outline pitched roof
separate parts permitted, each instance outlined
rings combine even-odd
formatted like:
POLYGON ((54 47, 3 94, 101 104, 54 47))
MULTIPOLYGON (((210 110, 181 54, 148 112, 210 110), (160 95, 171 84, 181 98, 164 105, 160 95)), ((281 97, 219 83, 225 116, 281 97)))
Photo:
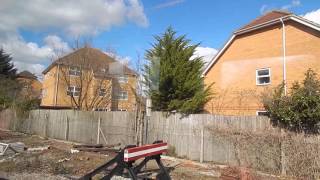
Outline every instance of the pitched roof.
POLYGON ((231 37, 218 52, 206 67, 202 74, 202 76, 206 75, 214 64, 216 63, 218 59, 226 50, 233 41, 234 41, 235 37, 241 34, 253 31, 276 24, 281 23, 281 21, 287 21, 291 20, 304 25, 315 30, 320 32, 320 25, 314 22, 313 22, 289 12, 279 11, 272 11, 254 20, 233 33, 231 37))
MULTIPOLYGON (((102 68, 106 68, 106 69, 114 67, 110 65, 115 64, 121 64, 120 62, 116 61, 116 60, 105 53, 98 49, 93 48, 89 47, 84 47, 64 56, 64 57, 60 58, 55 61, 47 68, 43 71, 43 74, 45 74, 53 67, 58 64, 60 64, 70 66, 78 66, 83 65, 90 66, 91 69, 97 70, 96 72, 100 71, 102 68)), ((124 72, 123 73, 127 74, 136 75, 136 72, 124 65, 122 67, 124 72)))
POLYGON ((275 10, 274 11, 268 12, 265 14, 257 18, 244 26, 237 30, 238 31, 239 31, 253 27, 257 25, 261 24, 277 19, 293 14, 290 12, 275 10))
POLYGON ((18 72, 17 77, 20 78, 35 79, 37 79, 37 76, 36 76, 30 72, 28 71, 23 71, 19 73, 18 72))

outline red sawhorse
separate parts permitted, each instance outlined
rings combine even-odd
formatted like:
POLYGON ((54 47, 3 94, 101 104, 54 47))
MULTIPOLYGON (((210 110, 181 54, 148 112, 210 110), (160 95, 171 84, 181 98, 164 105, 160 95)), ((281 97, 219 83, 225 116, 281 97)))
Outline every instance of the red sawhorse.
POLYGON ((103 172, 104 176, 100 179, 104 179, 109 180, 115 175, 123 176, 125 177, 129 177, 134 180, 143 179, 147 178, 139 175, 139 174, 143 174, 142 168, 146 165, 149 160, 155 160, 161 172, 157 175, 157 179, 166 180, 171 180, 168 172, 161 161, 161 154, 167 151, 168 145, 162 141, 157 141, 152 144, 140 146, 131 145, 126 147, 121 151, 119 152, 117 156, 108 162, 102 165, 80 178, 82 180, 90 180, 96 175, 103 172), (135 161, 142 158, 145 158, 138 165, 134 165, 135 161), (125 169, 127 170, 125 173, 125 169))

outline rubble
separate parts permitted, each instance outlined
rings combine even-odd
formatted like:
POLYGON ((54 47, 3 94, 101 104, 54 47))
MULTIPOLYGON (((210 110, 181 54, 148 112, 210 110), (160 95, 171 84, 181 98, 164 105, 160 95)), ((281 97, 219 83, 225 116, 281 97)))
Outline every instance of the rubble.
POLYGON ((29 148, 26 150, 31 151, 41 151, 45 150, 50 149, 50 146, 45 146, 43 147, 39 147, 29 148))
POLYGON ((26 148, 24 143, 20 142, 15 142, 13 143, 0 143, 0 155, 11 155, 16 153, 20 153, 24 151, 25 149, 26 148))
POLYGON ((106 145, 100 144, 83 144, 73 145, 73 148, 75 149, 71 149, 71 153, 76 153, 80 151, 93 152, 117 152, 121 149, 120 148, 116 148, 114 147, 118 147, 122 144, 120 143, 115 144, 106 145))

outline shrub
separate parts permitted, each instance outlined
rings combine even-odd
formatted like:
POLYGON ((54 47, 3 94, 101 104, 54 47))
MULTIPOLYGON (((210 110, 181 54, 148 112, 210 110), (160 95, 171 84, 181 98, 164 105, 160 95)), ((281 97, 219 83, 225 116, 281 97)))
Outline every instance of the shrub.
POLYGON ((264 94, 263 103, 265 108, 269 113, 272 122, 285 128, 295 131, 300 132, 315 133, 319 133, 320 129, 320 82, 316 74, 313 70, 309 69, 305 74, 305 78, 302 83, 296 82, 293 84, 288 95, 284 95, 284 88, 283 84, 276 88, 272 93, 268 95, 264 94))

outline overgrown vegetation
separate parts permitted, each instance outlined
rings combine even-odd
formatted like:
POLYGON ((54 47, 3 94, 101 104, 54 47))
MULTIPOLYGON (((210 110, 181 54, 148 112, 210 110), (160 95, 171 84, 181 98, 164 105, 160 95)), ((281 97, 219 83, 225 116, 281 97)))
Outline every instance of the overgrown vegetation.
POLYGON ((230 147, 225 144, 230 144, 233 149, 231 152, 237 163, 236 166, 251 168, 260 171, 284 176, 288 176, 288 179, 293 179, 294 176, 298 179, 318 179, 320 176, 320 155, 318 139, 317 135, 308 135, 290 132, 280 133, 280 131, 272 130, 256 131, 241 130, 228 126, 223 128, 211 127, 209 125, 208 129, 214 138, 214 141, 222 146, 230 147))
POLYGON ((16 78, 16 74, 17 70, 14 66, 12 62, 12 57, 8 54, 5 53, 3 49, 0 49, 0 104, 0 111, 7 108, 14 108, 20 111, 21 112, 25 112, 32 109, 37 108, 38 108, 40 103, 39 99, 35 99, 28 97, 22 96, 20 92, 22 91, 25 85, 25 84, 20 83, 16 78))
POLYGON ((279 87, 275 88, 272 93, 263 93, 263 103, 265 108, 269 113, 271 119, 274 124, 288 129, 297 132, 316 133, 320 133, 320 82, 316 74, 313 70, 309 69, 305 74, 305 79, 301 83, 295 82, 289 92, 288 95, 284 95, 284 85, 280 85, 279 87))
POLYGON ((204 64, 201 57, 194 57, 195 49, 200 45, 198 44, 192 45, 185 35, 180 36, 176 36, 176 32, 171 27, 166 30, 164 34, 160 36, 155 36, 156 43, 152 44, 152 49, 148 50, 146 54, 146 58, 149 62, 149 64, 145 66, 145 76, 146 84, 149 88, 148 92, 152 100, 152 105, 154 110, 165 111, 175 111, 185 113, 196 113, 202 111, 204 104, 210 100, 210 86, 205 88, 201 74, 204 64))

